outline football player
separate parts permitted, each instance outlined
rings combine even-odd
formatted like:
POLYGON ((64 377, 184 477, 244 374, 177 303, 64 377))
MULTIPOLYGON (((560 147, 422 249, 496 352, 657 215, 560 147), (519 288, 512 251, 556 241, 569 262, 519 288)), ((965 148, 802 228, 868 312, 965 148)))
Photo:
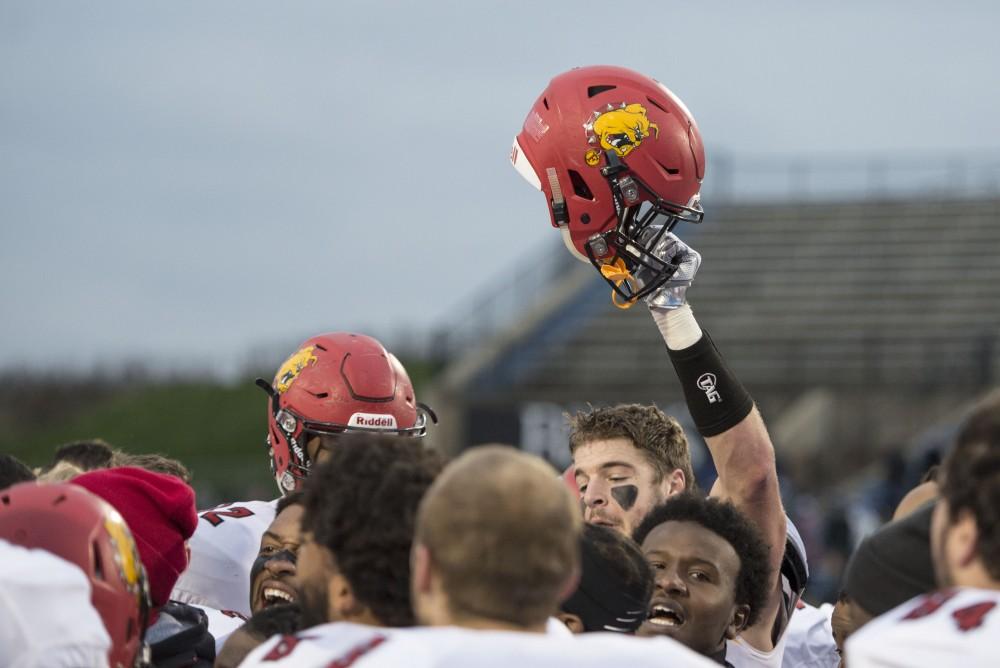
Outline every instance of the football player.
MULTIPOLYGON (((546 633, 547 621, 558 609, 559 601, 574 589, 579 572, 581 520, 576 502, 542 459, 506 447, 484 446, 470 450, 451 463, 427 491, 419 507, 408 572, 416 621, 426 627, 386 629, 347 623, 326 624, 270 641, 249 656, 243 666, 353 666, 357 668, 503 666, 541 667, 654 666, 711 666, 711 662, 669 639, 643 640, 619 634, 584 634, 573 637, 546 633)), ((375 607, 380 600, 358 570, 359 548, 370 541, 362 531, 362 540, 341 539, 330 555, 326 577, 325 618, 365 622, 367 613, 382 621, 388 616, 375 607), (336 572, 342 563, 351 565, 349 572, 336 572)), ((365 508, 371 495, 379 506, 391 502, 375 489, 360 496, 357 508, 365 508)), ((306 528, 311 527, 311 483, 307 493, 306 528)), ((305 571, 306 547, 299 564, 305 571)))
MULTIPOLYGON (((736 665, 781 665, 783 632, 802 590, 794 591, 780 575, 786 548, 786 521, 779 494, 773 446, 751 396, 728 367, 709 336, 699 326, 685 297, 702 258, 671 232, 681 223, 701 223, 700 187, 705 171, 705 151, 695 120, 681 100, 659 82, 626 68, 601 66, 577 68, 554 78, 532 106, 509 156, 516 170, 546 197, 551 224, 559 230, 570 253, 593 266, 610 287, 613 304, 626 309, 643 299, 662 335, 696 426, 705 439, 720 475, 710 495, 730 501, 759 527, 769 550, 769 596, 756 622, 731 642, 726 659, 736 665)), ((644 497, 668 496, 684 490, 691 481, 681 480, 676 471, 653 469, 633 439, 611 438, 573 462, 580 470, 576 480, 592 520, 625 515, 644 497), (623 461, 630 449, 640 456, 623 461)))
POLYGON ((645 620, 654 584, 652 571, 639 548, 632 539, 612 529, 594 524, 586 524, 582 531, 580 580, 575 590, 561 605, 557 618, 573 633, 609 631, 633 635, 645 620))
POLYGON ((873 620, 848 638, 846 644, 847 665, 851 668, 904 666, 914 668, 949 665, 986 667, 1000 665, 1000 647, 997 643, 1000 627, 1000 495, 1000 392, 994 392, 979 403, 960 426, 955 442, 938 475, 940 497, 934 507, 930 528, 931 552, 939 590, 916 598, 873 620))
MULTIPOLYGON (((37 590, 27 587, 28 580, 18 580, 9 587, 4 583, 1 597, 16 605, 13 627, 21 627, 30 619, 51 615, 40 628, 23 628, 25 634, 45 633, 27 640, 46 660, 34 654, 24 657, 28 665, 76 666, 108 665, 112 668, 132 668, 146 665, 149 660, 148 649, 143 642, 149 610, 149 594, 144 570, 133 537, 121 515, 109 504, 82 488, 71 484, 39 484, 26 481, 4 490, 0 511, 0 538, 20 547, 44 550, 79 568, 86 581, 82 583, 92 608, 71 609, 77 620, 72 625, 63 614, 77 597, 71 587, 50 599, 40 599, 41 592, 61 581, 74 588, 80 587, 57 570, 48 572, 37 590), (100 614, 107 635, 96 633, 89 624, 94 608, 100 614), (103 647, 104 656, 95 661, 93 651, 103 647), (65 625, 66 633, 59 633, 65 625)), ((2 644, 4 659, 18 666, 16 640, 2 644)), ((8 561, 6 554, 3 560, 5 571, 18 568, 20 560, 8 561)))
MULTIPOLYGON (((341 435, 348 432, 386 433, 419 439, 426 433, 428 420, 436 419, 430 410, 416 401, 411 381, 401 363, 374 338, 354 333, 327 333, 308 339, 280 366, 272 382, 256 381, 268 394, 268 456, 281 495, 300 489, 314 464, 325 459, 341 435)), ((250 573, 258 552, 263 534, 274 519, 278 499, 229 503, 200 513, 197 529, 189 544, 191 551, 190 565, 178 581, 171 597, 177 600, 250 616, 250 573)))
POLYGON ((769 569, 768 550, 752 523, 729 503, 691 493, 676 494, 649 513, 634 533, 654 571, 655 589, 650 606, 649 618, 640 630, 640 635, 664 635, 675 639, 722 664, 726 664, 727 641, 754 624, 768 597, 769 569))

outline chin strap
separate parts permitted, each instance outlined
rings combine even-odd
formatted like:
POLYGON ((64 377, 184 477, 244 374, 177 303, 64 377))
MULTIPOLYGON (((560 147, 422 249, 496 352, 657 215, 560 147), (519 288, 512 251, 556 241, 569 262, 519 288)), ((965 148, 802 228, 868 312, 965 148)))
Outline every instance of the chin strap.
MULTIPOLYGON (((600 271, 603 277, 612 282, 617 286, 621 286, 622 283, 627 283, 633 293, 638 292, 638 286, 635 278, 627 268, 622 258, 616 257, 613 263, 605 264, 600 267, 600 271)), ((634 297, 626 301, 619 301, 617 292, 612 289, 611 298, 612 302, 617 308, 625 310, 631 308, 638 300, 634 297)))

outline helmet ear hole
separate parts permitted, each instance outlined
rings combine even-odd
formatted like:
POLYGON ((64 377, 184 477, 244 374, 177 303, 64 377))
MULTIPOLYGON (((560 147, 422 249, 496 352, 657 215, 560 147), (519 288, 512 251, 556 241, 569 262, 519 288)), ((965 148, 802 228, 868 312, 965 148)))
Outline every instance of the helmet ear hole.
POLYGON ((106 581, 106 576, 105 576, 103 560, 100 549, 96 543, 91 544, 92 557, 94 568, 94 577, 101 581, 106 581))
POLYGON ((568 171, 574 192, 578 197, 592 201, 594 200, 594 196, 591 190, 581 175, 576 170, 568 170, 568 171))

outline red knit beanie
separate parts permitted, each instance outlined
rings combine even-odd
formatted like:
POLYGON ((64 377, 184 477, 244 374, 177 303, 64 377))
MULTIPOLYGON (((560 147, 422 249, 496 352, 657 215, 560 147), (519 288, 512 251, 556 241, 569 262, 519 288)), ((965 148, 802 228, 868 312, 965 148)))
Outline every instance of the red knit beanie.
POLYGON ((147 572, 152 605, 158 608, 165 604, 176 581, 187 565, 185 542, 194 533, 197 523, 195 496, 191 487, 175 476, 161 474, 134 467, 120 467, 89 472, 73 478, 71 482, 80 485, 109 503, 122 515, 135 538, 141 560, 147 572))

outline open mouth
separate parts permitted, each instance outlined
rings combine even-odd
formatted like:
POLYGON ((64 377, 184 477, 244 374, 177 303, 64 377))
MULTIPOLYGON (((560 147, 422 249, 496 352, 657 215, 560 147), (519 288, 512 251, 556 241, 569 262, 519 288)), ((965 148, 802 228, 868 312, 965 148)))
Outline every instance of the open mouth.
POLYGON ((268 607, 282 604, 293 603, 297 601, 297 597, 294 591, 285 586, 279 586, 273 583, 263 585, 260 596, 264 607, 268 607))
POLYGON ((651 607, 649 614, 647 618, 647 622, 658 627, 669 628, 680 628, 685 622, 685 618, 683 612, 679 609, 672 606, 661 604, 656 604, 651 607))

